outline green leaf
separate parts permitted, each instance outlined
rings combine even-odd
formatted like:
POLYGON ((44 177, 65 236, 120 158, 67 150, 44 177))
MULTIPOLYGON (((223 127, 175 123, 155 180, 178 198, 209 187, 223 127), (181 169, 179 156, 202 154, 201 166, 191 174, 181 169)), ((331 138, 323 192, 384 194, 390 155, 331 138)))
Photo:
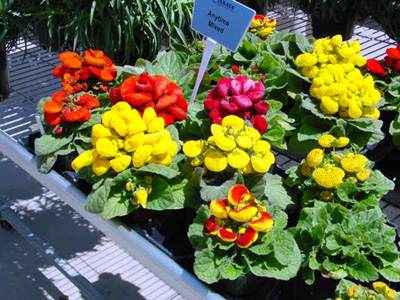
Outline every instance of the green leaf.
POLYGON ((157 63, 155 67, 155 72, 160 75, 163 75, 167 77, 171 80, 179 80, 183 70, 183 65, 179 55, 172 51, 170 51, 159 58, 157 63))
POLYGON ((101 113, 93 113, 88 121, 82 123, 76 130, 78 131, 94 126, 95 124, 99 124, 101 123, 102 115, 101 113))
POLYGON ((220 271, 218 269, 219 265, 217 265, 217 260, 214 252, 208 249, 204 249, 196 256, 193 268, 195 273, 199 279, 209 284, 218 281, 221 277, 220 271))
POLYGON ((250 63, 250 59, 245 57, 241 54, 239 52, 235 52, 233 56, 233 59, 238 62, 246 63, 250 63))
POLYGON ((120 199, 122 198, 117 196, 113 196, 109 198, 108 198, 106 202, 104 203, 104 207, 102 212, 100 215, 104 220, 110 219, 114 217, 127 215, 128 214, 132 211, 134 210, 134 206, 126 199, 120 199))
POLYGON ((72 141, 74 135, 70 135, 66 137, 58 137, 48 134, 46 134, 36 139, 34 145, 35 143, 35 155, 39 156, 43 155, 47 155, 52 153, 58 150, 72 141))
POLYGON ((279 229, 278 233, 275 233, 275 237, 272 243, 274 251, 275 257, 279 263, 283 265, 287 265, 291 262, 293 254, 294 248, 298 246, 297 245, 293 238, 288 232, 279 229))
POLYGON ((354 199, 350 198, 350 195, 358 191, 358 188, 354 183, 350 182, 346 182, 339 184, 339 185, 337 189, 337 194, 340 200, 344 201, 345 202, 352 202, 353 200, 354 199))
POLYGON ((363 282, 375 281, 379 277, 374 265, 363 256, 360 256, 360 257, 359 261, 355 264, 351 266, 348 266, 347 270, 349 274, 350 275, 354 278, 363 282))
POLYGON ((265 177, 266 185, 264 191, 264 193, 270 203, 275 204, 282 209, 286 209, 287 206, 293 204, 293 202, 291 198, 285 188, 284 188, 282 179, 280 176, 267 173, 264 177, 265 177))
POLYGON ((91 193, 88 195, 87 200, 85 203, 85 210, 91 213, 101 213, 103 212, 105 203, 106 203, 110 193, 111 189, 111 185, 112 179, 108 178, 105 182, 96 189, 93 189, 91 193))
POLYGON ((266 51, 264 51, 261 53, 261 57, 259 54, 254 60, 254 64, 258 66, 261 73, 269 73, 272 69, 274 67, 283 67, 273 55, 266 51))
POLYGON ((152 184, 152 192, 148 196, 148 200, 146 208, 155 210, 174 209, 179 209, 183 208, 186 200, 184 189, 188 182, 188 179, 178 179, 170 184, 165 180, 159 177, 154 177, 152 184))
POLYGON ((179 138, 179 133, 177 129, 174 125, 170 125, 165 128, 170 132, 171 136, 171 140, 176 142, 179 146, 180 139, 179 138))
POLYGON ((147 172, 155 174, 161 175, 169 179, 172 179, 176 177, 180 174, 179 170, 174 169, 169 166, 162 165, 160 164, 150 163, 136 170, 140 171, 147 172))
POLYGON ((391 282, 400 282, 400 263, 398 258, 395 263, 391 266, 385 268, 379 269, 379 273, 386 279, 391 282))
POLYGON ((381 120, 377 120, 364 118, 358 118, 360 119, 352 120, 348 120, 348 124, 364 132, 369 132, 374 133, 381 130, 383 122, 381 120))
POLYGON ((245 177, 245 185, 249 190, 252 194, 253 193, 257 200, 258 199, 262 199, 264 195, 264 189, 266 182, 266 180, 264 176, 263 176, 251 175, 253 176, 249 176, 245 177))
POLYGON ((290 254, 290 262, 286 265, 280 264, 278 260, 271 254, 267 256, 263 256, 263 259, 257 261, 253 264, 250 265, 250 271, 257 276, 265 277, 274 278, 281 280, 288 280, 296 275, 300 267, 301 261, 301 255, 296 243, 294 243, 294 246, 290 254))
POLYGON ((398 76, 393 78, 388 88, 388 93, 394 97, 396 98, 400 98, 400 76, 398 76))
POLYGON ((393 181, 392 181, 386 177, 378 170, 374 170, 366 181, 359 186, 359 189, 366 192, 373 191, 377 192, 378 195, 382 196, 388 192, 388 191, 393 190, 395 186, 393 181))
POLYGON ((311 44, 307 38, 301 33, 297 33, 295 34, 296 44, 300 50, 304 53, 310 53, 312 52, 314 47, 311 44))
POLYGON ((221 273, 222 278, 226 279, 233 280, 237 279, 243 272, 243 270, 237 267, 232 264, 227 264, 223 269, 221 273))
POLYGON ((200 191, 201 197, 204 201, 209 202, 216 200, 225 199, 228 192, 231 187, 236 184, 237 180, 237 175, 234 179, 230 180, 227 181, 217 186, 207 185, 204 180, 201 180, 200 183, 201 190, 200 191))
POLYGON ((41 155, 37 156, 37 165, 39 172, 44 173, 49 173, 52 168, 56 162, 58 156, 54 154, 49 154, 47 155, 41 155))
POLYGON ((203 230, 204 223, 205 223, 207 219, 211 216, 211 213, 208 207, 208 205, 202 205, 198 210, 195 218, 192 223, 189 227, 188 235, 191 243, 194 248, 197 248, 201 241, 208 238, 204 235, 203 230))

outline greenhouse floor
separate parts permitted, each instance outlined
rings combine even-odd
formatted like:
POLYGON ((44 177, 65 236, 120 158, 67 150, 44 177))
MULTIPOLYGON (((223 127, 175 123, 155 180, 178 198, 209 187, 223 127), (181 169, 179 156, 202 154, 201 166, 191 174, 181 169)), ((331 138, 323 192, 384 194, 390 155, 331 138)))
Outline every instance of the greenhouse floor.
MULTIPOLYGON (((92 226, 51 192, 42 187, 31 177, 7 158, 0 154, 0 191, 6 202, 12 203, 21 218, 46 241, 53 245, 59 253, 109 299, 183 299, 180 295, 92 226)), ((23 43, 8 54, 12 91, 8 100, 0 104, 0 128, 15 140, 29 133, 29 127, 35 123, 36 104, 40 98, 48 96, 61 89, 60 80, 52 77, 51 72, 54 67, 59 64, 57 53, 48 53, 35 44, 29 44, 27 54, 23 50, 23 43)), ((82 299, 80 292, 54 267, 49 265, 15 230, 0 230, 1 247, 0 252, 0 281, 1 299, 82 299)), ((357 26, 353 39, 358 40, 363 48, 362 54, 369 58, 375 57, 380 58, 385 55, 384 49, 388 46, 394 44, 373 22, 368 21, 362 26, 357 26)), ((311 30, 307 17, 300 12, 282 5, 278 5, 266 15, 278 19, 278 30, 287 29, 293 31, 300 31, 310 37, 311 30)), ((381 206, 390 220, 400 226, 400 198, 389 203, 381 200, 381 206)), ((286 168, 295 162, 284 155, 277 153, 277 163, 286 168)))

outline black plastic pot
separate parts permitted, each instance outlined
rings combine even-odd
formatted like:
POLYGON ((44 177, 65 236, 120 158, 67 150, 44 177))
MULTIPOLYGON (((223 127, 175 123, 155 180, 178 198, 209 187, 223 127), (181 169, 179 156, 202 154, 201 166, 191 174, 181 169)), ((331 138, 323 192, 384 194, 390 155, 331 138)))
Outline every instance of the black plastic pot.
POLYGON ((234 297, 245 297, 254 296, 263 285, 272 284, 274 285, 271 280, 253 275, 252 273, 247 273, 249 274, 244 274, 240 275, 237 279, 233 280, 224 279, 215 284, 215 286, 234 297))
POLYGON ((332 37, 338 34, 342 35, 343 40, 348 40, 353 36, 354 30, 358 20, 358 16, 356 15, 347 17, 339 21, 327 18, 322 18, 316 15, 311 15, 311 21, 312 25, 313 35, 316 38, 332 37))
POLYGON ((335 280, 331 278, 326 278, 322 276, 320 272, 315 272, 315 282, 311 285, 307 285, 303 279, 300 271, 295 280, 295 288, 296 292, 293 300, 302 300, 304 299, 315 300, 331 298, 334 296, 336 287, 339 281, 335 280))
POLYGON ((4 45, 0 45, 0 102, 8 98, 8 97, 10 93, 10 82, 8 66, 7 59, 7 54, 4 45))
POLYGON ((54 30, 53 32, 53 36, 51 39, 50 37, 46 20, 41 20, 37 22, 36 21, 35 28, 36 34, 38 38, 39 46, 44 50, 59 51, 61 50, 60 43, 60 38, 58 32, 59 31, 54 30))

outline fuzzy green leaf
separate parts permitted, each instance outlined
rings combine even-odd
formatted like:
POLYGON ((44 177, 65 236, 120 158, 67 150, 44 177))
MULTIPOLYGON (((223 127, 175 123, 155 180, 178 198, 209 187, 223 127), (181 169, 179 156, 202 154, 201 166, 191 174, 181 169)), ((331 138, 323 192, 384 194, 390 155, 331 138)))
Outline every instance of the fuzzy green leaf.
POLYGON ((152 192, 148 196, 148 200, 146 208, 155 210, 174 209, 180 209, 184 207, 185 200, 186 200, 185 196, 184 189, 187 184, 188 180, 177 180, 170 184, 165 180, 159 177, 154 177, 152 184, 152 192))
POLYGON ((126 199, 122 199, 118 196, 114 196, 107 199, 108 200, 104 203, 104 207, 102 213, 99 215, 105 220, 113 218, 113 217, 122 216, 129 214, 130 212, 134 210, 134 206, 126 199))
POLYGON ((221 274, 218 269, 220 265, 217 264, 217 260, 214 252, 208 249, 204 249, 196 256, 193 268, 195 273, 199 279, 209 284, 217 281, 221 278, 221 274))
POLYGON ((176 177, 180 174, 179 170, 174 169, 170 166, 161 165, 161 164, 150 163, 136 170, 161 175, 169 179, 172 179, 176 177))
POLYGON ((72 141, 74 135, 70 135, 65 137, 57 137, 50 134, 46 134, 35 140, 35 155, 39 156, 43 155, 47 155, 55 152, 72 141))
POLYGON ((91 193, 88 195, 87 200, 85 203, 85 210, 91 213, 101 213, 103 212, 105 203, 106 203, 110 193, 111 189, 111 185, 112 179, 107 179, 105 182, 96 189, 93 189, 91 193))
POLYGON ((39 172, 44 173, 49 173, 52 168, 55 164, 58 156, 54 154, 49 154, 47 155, 41 155, 37 157, 37 165, 39 172))
POLYGON ((291 198, 285 188, 284 188, 282 179, 280 176, 267 173, 264 177, 265 177, 266 185, 264 191, 264 193, 270 203, 278 205, 281 209, 286 209, 287 206, 293 204, 293 202, 291 198))

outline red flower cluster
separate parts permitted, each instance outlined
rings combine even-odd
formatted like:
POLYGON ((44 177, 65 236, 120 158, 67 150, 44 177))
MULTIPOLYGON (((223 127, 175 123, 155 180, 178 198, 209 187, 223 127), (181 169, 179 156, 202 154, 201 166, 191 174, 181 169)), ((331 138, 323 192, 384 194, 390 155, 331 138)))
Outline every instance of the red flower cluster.
POLYGON ((396 71, 400 71, 400 45, 399 45, 395 48, 390 48, 386 49, 387 56, 384 57, 384 59, 386 66, 395 70, 396 71))
POLYGON ((388 73, 385 68, 385 66, 399 72, 400 70, 400 45, 399 45, 395 48, 390 48, 386 49, 386 51, 387 55, 385 56, 383 61, 378 61, 375 59, 371 59, 367 60, 367 66, 370 72, 375 75, 384 76, 388 75, 388 73), (383 63, 384 60, 384 65, 383 63))
POLYGON ((90 119, 91 115, 90 110, 99 107, 100 103, 98 99, 93 96, 89 94, 77 95, 69 95, 64 91, 54 93, 51 99, 53 100, 44 102, 43 106, 44 114, 44 121, 51 126, 59 126, 55 131, 56 134, 60 134, 63 130, 62 126, 69 123, 78 122, 84 122, 90 119))
POLYGON ((125 80, 120 87, 110 89, 110 99, 113 104, 122 101, 124 101, 130 104, 132 108, 136 109, 140 112, 143 112, 146 108, 150 107, 154 108, 157 113, 157 116, 163 118, 165 122, 165 126, 172 124, 177 120, 183 120, 187 119, 187 113, 188 105, 186 101, 183 97, 183 93, 180 87, 163 76, 159 75, 151 76, 146 73, 143 73, 138 76, 132 76, 125 80))
POLYGON ((63 91, 73 94, 82 91, 86 91, 90 88, 104 92, 108 90, 108 86, 107 82, 113 81, 116 77, 117 73, 112 62, 102 51, 96 50, 85 50, 83 57, 75 52, 67 52, 60 54, 59 58, 62 63, 62 65, 55 68, 52 73, 54 77, 62 78, 62 83, 63 91))
POLYGON ((204 105, 206 109, 210 110, 210 117, 214 123, 220 124, 223 118, 228 115, 236 115, 242 118, 249 119, 255 128, 262 134, 266 131, 268 124, 263 115, 266 115, 270 105, 262 99, 265 92, 265 87, 262 82, 256 81, 253 80, 244 76, 239 76, 235 79, 223 78, 217 82, 217 87, 212 90, 204 102, 204 105))
POLYGON ((235 185, 229 190, 227 199, 219 200, 215 200, 210 203, 210 210, 212 214, 205 222, 203 228, 204 234, 217 236, 221 240, 228 243, 234 242, 239 248, 247 248, 258 240, 259 233, 270 231, 274 225, 274 221, 264 205, 260 205, 253 194, 243 185, 235 185))

